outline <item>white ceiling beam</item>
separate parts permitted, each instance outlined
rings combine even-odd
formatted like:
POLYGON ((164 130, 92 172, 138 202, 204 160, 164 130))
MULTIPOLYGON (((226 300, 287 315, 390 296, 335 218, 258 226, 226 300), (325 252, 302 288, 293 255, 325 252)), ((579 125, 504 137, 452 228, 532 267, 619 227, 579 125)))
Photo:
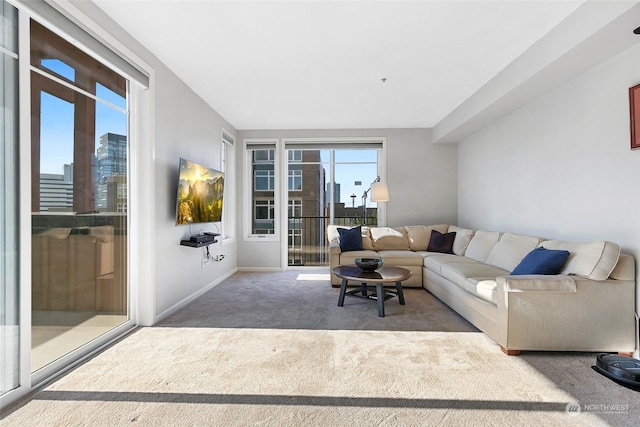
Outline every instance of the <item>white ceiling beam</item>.
POLYGON ((638 1, 598 2, 587 1, 573 13, 443 119, 433 129, 433 143, 453 143, 458 142, 475 133, 484 127, 514 111, 598 64, 616 55, 640 42, 640 37, 632 32, 640 24, 640 5, 638 1))

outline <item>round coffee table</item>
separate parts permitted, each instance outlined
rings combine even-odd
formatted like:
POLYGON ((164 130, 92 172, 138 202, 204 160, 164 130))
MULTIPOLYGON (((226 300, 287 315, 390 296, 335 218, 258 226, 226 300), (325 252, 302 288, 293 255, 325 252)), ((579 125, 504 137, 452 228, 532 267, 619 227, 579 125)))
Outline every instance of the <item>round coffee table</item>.
POLYGON ((408 279, 413 273, 409 270, 404 268, 391 266, 384 266, 372 272, 365 271, 354 265, 343 265, 335 267, 331 272, 342 280, 339 297, 338 306, 342 307, 344 302, 345 295, 368 299, 373 299, 377 300, 378 317, 385 317, 384 300, 397 296, 401 305, 405 304, 401 283, 404 280, 408 279), (360 283, 359 287, 348 292, 346 290, 348 281, 355 281, 360 283), (384 283, 395 283, 396 293, 384 288, 384 283), (372 283, 376 286, 368 286, 368 283, 372 283))

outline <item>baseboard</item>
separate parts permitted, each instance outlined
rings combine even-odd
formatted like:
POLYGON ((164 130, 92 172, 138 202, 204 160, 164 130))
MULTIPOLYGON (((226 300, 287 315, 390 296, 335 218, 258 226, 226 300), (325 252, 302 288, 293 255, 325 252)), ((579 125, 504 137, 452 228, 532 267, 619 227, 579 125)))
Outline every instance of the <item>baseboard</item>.
POLYGON ((235 268, 225 274, 198 291, 185 298, 172 306, 163 312, 157 315, 155 319, 154 324, 158 323, 195 300, 214 287, 234 274, 239 270, 235 268))

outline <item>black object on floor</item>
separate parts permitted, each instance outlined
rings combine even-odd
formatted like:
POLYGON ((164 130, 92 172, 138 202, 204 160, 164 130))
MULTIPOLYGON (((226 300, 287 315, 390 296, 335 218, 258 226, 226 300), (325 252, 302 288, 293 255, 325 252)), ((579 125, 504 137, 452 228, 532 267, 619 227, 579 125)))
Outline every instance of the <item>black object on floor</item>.
POLYGON ((591 367, 596 371, 620 384, 637 391, 640 391, 640 360, 631 357, 605 353, 597 354, 596 365, 591 367))

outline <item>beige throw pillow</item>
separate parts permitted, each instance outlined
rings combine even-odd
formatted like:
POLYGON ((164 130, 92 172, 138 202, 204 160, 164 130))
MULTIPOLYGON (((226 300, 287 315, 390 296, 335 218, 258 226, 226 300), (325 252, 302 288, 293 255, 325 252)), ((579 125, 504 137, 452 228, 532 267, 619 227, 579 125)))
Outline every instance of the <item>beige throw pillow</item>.
POLYGON ((371 227, 370 231, 373 242, 373 249, 377 251, 382 250, 409 250, 409 243, 406 231, 403 227, 394 228, 388 227, 371 227))

